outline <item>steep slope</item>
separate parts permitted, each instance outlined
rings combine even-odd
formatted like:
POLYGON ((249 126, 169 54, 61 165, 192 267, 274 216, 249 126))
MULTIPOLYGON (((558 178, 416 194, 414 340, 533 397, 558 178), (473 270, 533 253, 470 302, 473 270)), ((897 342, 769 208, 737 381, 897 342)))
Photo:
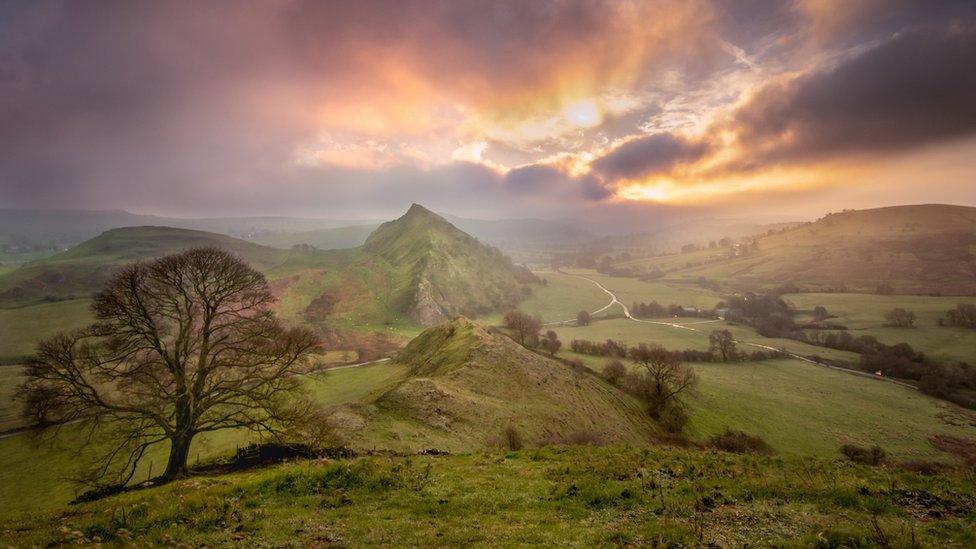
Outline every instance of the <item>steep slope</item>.
POLYGON ((393 306, 421 325, 430 326, 462 314, 473 316, 513 305, 527 294, 525 284, 535 281, 535 277, 526 269, 515 266, 496 249, 485 246, 441 217, 414 203, 405 215, 396 220, 382 224, 366 240, 362 250, 383 258, 392 264, 398 275, 394 281, 393 306))
POLYGON ((515 425, 530 443, 537 440, 568 441, 584 436, 608 442, 635 443, 647 442, 655 431, 638 401, 586 370, 578 370, 525 349, 503 335, 495 334, 463 317, 452 321, 427 330, 412 340, 394 360, 393 365, 407 368, 407 378, 379 396, 373 405, 358 409, 359 419, 345 417, 345 424, 362 426, 351 436, 354 443, 368 447, 381 446, 410 450, 432 447, 453 451, 472 450, 491 443, 507 425, 515 425))
POLYGON ((970 295, 976 290, 976 208, 944 205, 914 205, 835 213, 810 224, 758 238, 758 249, 730 259, 727 250, 709 250, 687 255, 683 262, 691 265, 678 271, 681 275, 732 281, 743 287, 782 284, 792 282, 811 290, 875 291, 880 284, 890 284, 898 293, 934 293, 970 295))
POLYGON ((106 279, 121 265, 137 260, 157 257, 193 247, 215 246, 237 253, 259 269, 266 269, 283 260, 288 253, 219 234, 167 227, 146 226, 110 230, 69 250, 45 259, 29 263, 0 277, 0 308, 18 307, 48 301, 89 296, 100 288, 106 279))

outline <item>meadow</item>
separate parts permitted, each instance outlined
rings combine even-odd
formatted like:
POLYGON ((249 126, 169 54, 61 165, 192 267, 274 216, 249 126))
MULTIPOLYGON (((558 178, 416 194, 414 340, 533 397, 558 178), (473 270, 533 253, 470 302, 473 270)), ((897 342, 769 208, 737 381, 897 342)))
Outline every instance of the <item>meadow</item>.
POLYGON ((848 328, 853 336, 870 335, 887 344, 906 342, 935 359, 941 361, 960 361, 976 364, 976 330, 938 325, 938 320, 959 303, 976 303, 976 298, 963 296, 959 297, 824 293, 801 293, 782 296, 801 310, 810 311, 817 306, 824 306, 834 318, 829 319, 848 328), (908 328, 886 326, 885 314, 895 308, 901 308, 914 312, 917 317, 914 327, 908 328))

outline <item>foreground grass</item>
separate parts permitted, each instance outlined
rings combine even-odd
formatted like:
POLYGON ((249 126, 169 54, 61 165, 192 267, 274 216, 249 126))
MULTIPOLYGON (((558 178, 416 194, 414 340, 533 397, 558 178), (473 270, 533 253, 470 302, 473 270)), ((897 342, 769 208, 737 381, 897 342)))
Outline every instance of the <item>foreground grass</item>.
POLYGON ((238 475, 196 478, 158 488, 131 493, 55 513, 8 518, 0 524, 0 537, 14 545, 51 545, 85 540, 137 545, 176 544, 219 546, 412 545, 421 546, 474 545, 484 546, 537 545, 581 546, 675 544, 844 546, 909 545, 971 546, 976 543, 973 476, 927 477, 899 471, 867 468, 829 460, 746 456, 694 450, 577 447, 447 456, 376 457, 342 461, 301 462, 238 475))

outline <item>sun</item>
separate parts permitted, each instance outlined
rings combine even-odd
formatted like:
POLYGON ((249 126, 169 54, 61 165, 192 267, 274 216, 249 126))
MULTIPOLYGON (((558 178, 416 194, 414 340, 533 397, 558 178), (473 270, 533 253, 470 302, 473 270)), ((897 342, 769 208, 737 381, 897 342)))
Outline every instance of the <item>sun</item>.
POLYGON ((567 120, 574 125, 580 127, 592 127, 598 125, 602 120, 601 114, 596 104, 593 101, 585 100, 568 105, 564 110, 564 115, 567 120))

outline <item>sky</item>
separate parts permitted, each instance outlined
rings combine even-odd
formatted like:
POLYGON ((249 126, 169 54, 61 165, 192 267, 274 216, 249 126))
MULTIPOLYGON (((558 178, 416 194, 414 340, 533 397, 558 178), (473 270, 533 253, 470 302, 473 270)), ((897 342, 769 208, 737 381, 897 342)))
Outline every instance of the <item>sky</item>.
POLYGON ((572 217, 633 222, 681 216, 752 216, 813 217, 841 209, 930 202, 976 205, 976 3, 970 1, 896 0, 466 1, 108 1, 0 1, 0 207, 114 209, 177 216, 282 215, 359 218, 389 217, 415 201, 439 211, 481 218, 572 217))

